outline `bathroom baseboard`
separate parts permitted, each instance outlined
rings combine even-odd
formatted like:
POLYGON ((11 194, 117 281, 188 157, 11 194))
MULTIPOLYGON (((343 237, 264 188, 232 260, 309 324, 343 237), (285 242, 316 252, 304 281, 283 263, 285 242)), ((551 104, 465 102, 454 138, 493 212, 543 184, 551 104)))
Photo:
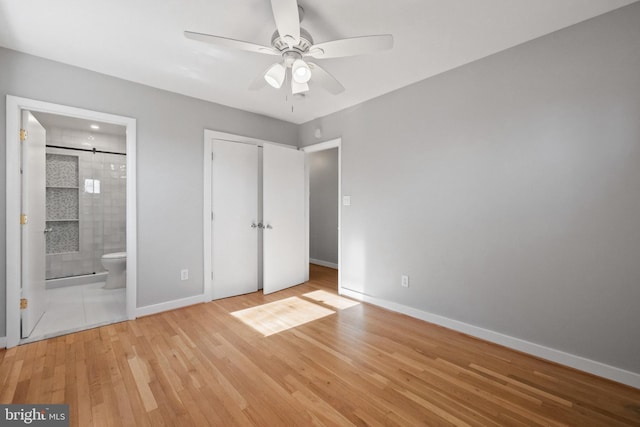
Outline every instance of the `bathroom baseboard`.
POLYGON ((318 265, 338 270, 338 264, 325 261, 316 259, 309 259, 309 262, 312 264, 318 265))
POLYGON ((139 317, 146 316, 162 312, 176 309, 180 308, 205 302, 205 296, 205 294, 198 295, 180 299, 141 307, 136 308, 136 316, 139 317))
POLYGON ((614 381, 640 389, 640 373, 632 372, 596 361, 531 342, 442 316, 390 301, 375 297, 341 286, 340 294, 346 296, 432 323, 456 331, 526 353, 544 359, 614 381))

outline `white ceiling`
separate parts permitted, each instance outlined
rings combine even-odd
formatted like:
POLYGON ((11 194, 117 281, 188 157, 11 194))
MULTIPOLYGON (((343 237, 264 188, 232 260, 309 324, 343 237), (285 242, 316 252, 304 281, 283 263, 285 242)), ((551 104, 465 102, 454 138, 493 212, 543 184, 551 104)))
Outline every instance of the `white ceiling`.
POLYGON ((316 43, 353 36, 392 33, 395 39, 395 47, 390 51, 367 56, 321 60, 317 61, 346 87, 346 91, 339 95, 330 95, 321 88, 312 88, 304 100, 286 100, 284 90, 278 91, 268 86, 257 92, 246 89, 252 81, 278 57, 221 49, 182 37, 185 29, 268 45, 275 28, 269 0, 91 0, 5 0, 0 3, 0 46, 70 64, 136 82, 296 123, 302 123, 348 107, 461 65, 628 4, 637 0, 346 0, 299 1, 306 11, 302 26, 310 32, 316 43))

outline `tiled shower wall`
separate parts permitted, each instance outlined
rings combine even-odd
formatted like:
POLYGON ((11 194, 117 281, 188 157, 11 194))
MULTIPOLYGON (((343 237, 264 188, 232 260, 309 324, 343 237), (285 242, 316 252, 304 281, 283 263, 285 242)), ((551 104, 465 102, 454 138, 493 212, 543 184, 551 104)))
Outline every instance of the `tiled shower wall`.
MULTIPOLYGON (((74 230, 73 221, 46 223, 61 226, 60 233, 49 232, 47 238, 46 275, 47 279, 96 273, 104 271, 100 260, 103 254, 126 251, 126 155, 95 153, 54 148, 47 148, 48 178, 55 176, 52 182, 69 182, 63 175, 74 168, 68 166, 75 157, 78 163, 77 173, 78 189, 77 216, 78 220, 74 230), (49 162, 57 157, 57 161, 49 162)), ((126 145, 125 137, 49 127, 47 131, 47 145, 93 149, 121 153, 125 153, 126 145)), ((50 219, 73 214, 73 201, 64 207, 53 209, 47 206, 47 218, 50 219)), ((72 192, 68 189, 48 188, 49 192, 63 191, 72 192)))
POLYGON ((79 163, 78 156, 46 153, 46 226, 49 232, 46 236, 46 253, 62 253, 79 251, 79 184, 78 179, 79 163))

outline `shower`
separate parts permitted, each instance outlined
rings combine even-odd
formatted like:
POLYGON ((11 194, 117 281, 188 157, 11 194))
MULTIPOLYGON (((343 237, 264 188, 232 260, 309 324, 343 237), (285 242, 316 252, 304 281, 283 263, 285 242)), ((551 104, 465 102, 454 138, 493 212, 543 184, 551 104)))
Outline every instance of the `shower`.
MULTIPOLYGON (((50 130, 52 143, 47 142, 46 167, 47 257, 46 280, 59 279, 87 275, 104 275, 104 269, 100 261, 103 254, 115 252, 125 252, 126 228, 126 160, 124 152, 100 150, 96 146, 104 145, 105 140, 113 140, 113 145, 119 143, 119 137, 106 135, 86 135, 77 131, 69 131, 54 128, 50 130), (56 139, 60 134, 62 139, 67 133, 66 142, 92 138, 95 144, 90 148, 80 148, 61 145, 65 143, 56 139)), ((100 276, 92 280, 99 281, 100 276)))

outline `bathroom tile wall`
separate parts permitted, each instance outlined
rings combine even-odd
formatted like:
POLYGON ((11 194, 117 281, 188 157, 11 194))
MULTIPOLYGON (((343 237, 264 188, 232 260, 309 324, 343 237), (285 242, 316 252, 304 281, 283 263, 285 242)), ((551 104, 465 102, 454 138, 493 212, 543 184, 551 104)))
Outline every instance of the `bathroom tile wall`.
POLYGON ((54 253, 77 252, 79 248, 79 220, 78 167, 78 157, 73 155, 64 155, 47 153, 46 158, 46 226, 49 232, 46 236, 46 254, 54 253))
MULTIPOLYGON (((125 155, 84 152, 54 148, 47 148, 47 154, 77 156, 79 173, 79 234, 76 238, 77 250, 65 250, 74 246, 57 245, 61 253, 47 254, 46 265, 46 279, 96 273, 105 271, 99 259, 106 253, 126 251, 126 159, 125 155)), ((47 131, 47 145, 92 149, 121 153, 125 153, 126 145, 125 137, 50 127, 47 131)))
POLYGON ((48 145, 56 145, 76 148, 91 149, 95 147, 98 150, 122 153, 126 153, 126 140, 124 136, 97 133, 77 130, 65 129, 54 127, 48 127, 46 130, 46 140, 48 145))
POLYGON ((79 204, 78 197, 78 190, 77 186, 74 188, 47 188, 46 193, 46 204, 47 220, 62 220, 77 219, 78 217, 79 204))
POLYGON ((51 186, 60 187, 78 187, 78 158, 70 153, 65 154, 67 155, 47 154, 46 163, 46 184, 49 188, 51 186))

